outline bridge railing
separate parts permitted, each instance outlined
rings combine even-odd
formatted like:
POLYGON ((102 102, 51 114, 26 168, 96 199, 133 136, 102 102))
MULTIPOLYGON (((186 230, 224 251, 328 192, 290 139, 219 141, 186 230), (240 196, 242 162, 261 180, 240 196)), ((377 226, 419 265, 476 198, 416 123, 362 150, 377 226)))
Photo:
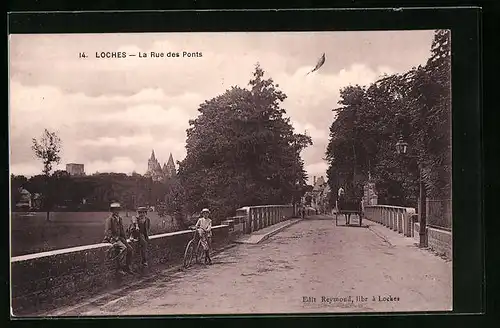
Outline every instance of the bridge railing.
POLYGON ((241 232, 247 234, 281 222, 293 216, 294 210, 292 205, 264 205, 260 206, 248 206, 240 208, 236 211, 236 215, 220 223, 229 225, 231 231, 241 232))
POLYGON ((414 208, 406 207, 402 207, 386 205, 366 205, 364 208, 364 216, 368 219, 375 222, 379 223, 397 232, 401 233, 405 236, 410 237, 412 236, 413 228, 413 216, 416 212, 414 208))

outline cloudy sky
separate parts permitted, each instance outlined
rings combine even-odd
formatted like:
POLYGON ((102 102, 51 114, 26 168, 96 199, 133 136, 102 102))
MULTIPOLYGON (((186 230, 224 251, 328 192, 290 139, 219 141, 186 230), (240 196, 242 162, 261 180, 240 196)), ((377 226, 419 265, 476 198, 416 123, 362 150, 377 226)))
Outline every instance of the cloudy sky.
POLYGON ((63 141, 61 168, 72 162, 85 164, 85 173, 104 172, 145 173, 152 148, 163 165, 173 153, 174 160, 182 160, 185 156, 186 129, 189 125, 188 120, 198 116, 198 104, 220 94, 233 85, 246 87, 257 62, 288 96, 283 105, 298 132, 308 131, 315 144, 302 153, 309 177, 325 175, 327 165, 323 159, 328 139, 329 128, 334 118, 331 109, 336 107, 339 99, 339 89, 350 84, 368 84, 385 73, 403 72, 426 61, 430 54, 433 31, 262 33, 190 33, 59 35, 11 35, 9 45, 10 67, 10 153, 11 173, 31 175, 41 173, 42 163, 35 158, 31 148, 31 138, 40 136, 45 128, 56 131, 63 141), (96 52, 127 52, 127 58, 104 59, 96 57, 96 52), (180 58, 149 58, 150 52, 180 52, 180 58), (305 76, 325 51, 326 63, 318 72, 305 76), (202 57, 182 57, 183 52, 202 52, 202 57), (129 57, 140 52, 149 54, 147 58, 129 57), (78 57, 80 52, 85 52, 88 57, 84 59, 78 57))

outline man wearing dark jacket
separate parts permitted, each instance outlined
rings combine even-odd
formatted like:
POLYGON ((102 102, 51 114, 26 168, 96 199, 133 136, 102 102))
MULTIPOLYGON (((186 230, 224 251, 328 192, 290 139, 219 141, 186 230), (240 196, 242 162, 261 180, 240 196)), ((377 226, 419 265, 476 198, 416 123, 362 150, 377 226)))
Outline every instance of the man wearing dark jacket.
POLYGON ((131 267, 131 263, 133 250, 127 241, 122 219, 119 214, 121 207, 119 203, 113 203, 110 205, 111 215, 106 219, 105 226, 105 235, 104 242, 112 243, 112 247, 115 252, 117 261, 117 269, 120 274, 128 273, 132 274, 134 273, 131 267))
POLYGON ((137 209, 138 217, 133 217, 132 222, 130 229, 130 233, 132 238, 138 240, 139 244, 140 251, 142 263, 143 266, 146 267, 148 266, 147 261, 147 248, 149 240, 150 226, 150 219, 146 216, 147 212, 147 207, 140 207, 137 209))

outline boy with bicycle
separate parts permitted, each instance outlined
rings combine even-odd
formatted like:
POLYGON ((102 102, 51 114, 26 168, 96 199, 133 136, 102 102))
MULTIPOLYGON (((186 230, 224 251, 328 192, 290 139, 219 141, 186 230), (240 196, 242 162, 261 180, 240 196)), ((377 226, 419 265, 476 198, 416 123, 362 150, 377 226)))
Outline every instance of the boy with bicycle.
POLYGON ((212 263, 210 256, 211 241, 212 233, 211 229, 212 227, 212 221, 209 217, 210 211, 206 208, 201 211, 202 217, 199 218, 194 228, 198 231, 205 254, 205 264, 211 265, 212 263))

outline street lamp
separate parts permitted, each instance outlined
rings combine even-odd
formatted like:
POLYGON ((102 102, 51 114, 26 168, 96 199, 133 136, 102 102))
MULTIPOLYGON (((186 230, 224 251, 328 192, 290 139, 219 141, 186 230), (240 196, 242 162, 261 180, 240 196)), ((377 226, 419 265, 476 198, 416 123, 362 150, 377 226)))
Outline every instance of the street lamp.
MULTIPOLYGON (((427 236, 426 229, 427 231, 426 222, 426 196, 425 189, 423 181, 422 172, 422 165, 420 161, 418 162, 419 172, 419 186, 420 202, 419 225, 420 229, 419 230, 419 247, 423 248, 427 247, 427 236)), ((399 155, 406 155, 408 148, 408 143, 405 142, 402 136, 401 136, 396 144, 396 150, 399 155)))
POLYGON ((398 154, 406 154, 408 146, 408 143, 405 142, 402 136, 401 135, 397 143, 396 144, 396 150, 398 154))

